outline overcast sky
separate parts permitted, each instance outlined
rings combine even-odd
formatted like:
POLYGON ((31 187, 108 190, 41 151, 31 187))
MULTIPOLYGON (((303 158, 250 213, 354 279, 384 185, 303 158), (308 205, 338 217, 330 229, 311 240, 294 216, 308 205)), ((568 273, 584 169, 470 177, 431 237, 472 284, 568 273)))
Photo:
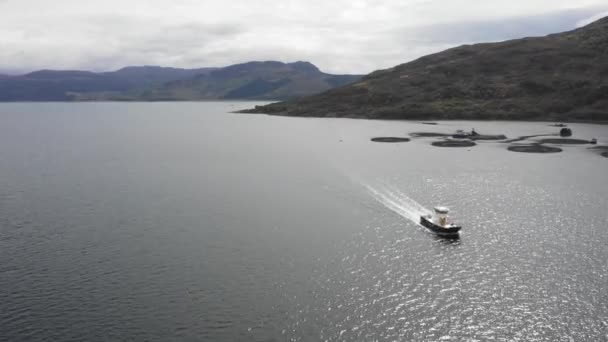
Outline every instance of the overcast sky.
POLYGON ((23 72, 44 68, 65 69, 113 70, 128 65, 156 65, 182 67, 222 66, 254 60, 310 61, 325 71, 335 73, 366 73, 406 62, 426 54, 462 44, 538 35, 571 29, 608 14, 608 0, 499 0, 281 0, 109 0, 97 1, 75 0, 0 0, 0 71, 23 72))

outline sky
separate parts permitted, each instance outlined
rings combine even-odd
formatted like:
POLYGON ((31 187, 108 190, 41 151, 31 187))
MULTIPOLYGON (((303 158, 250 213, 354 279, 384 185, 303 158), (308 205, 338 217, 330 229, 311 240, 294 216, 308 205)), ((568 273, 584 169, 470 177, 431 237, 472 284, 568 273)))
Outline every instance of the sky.
POLYGON ((463 44, 504 40, 528 36, 536 36, 573 29, 608 15, 608 0, 499 0, 281 0, 38 0, 0 0, 0 73, 22 73, 40 69, 79 69, 99 71, 109 71, 132 65, 155 65, 190 68, 197 67, 218 67, 255 60, 309 61, 326 72, 363 74, 401 64, 425 55, 463 44))

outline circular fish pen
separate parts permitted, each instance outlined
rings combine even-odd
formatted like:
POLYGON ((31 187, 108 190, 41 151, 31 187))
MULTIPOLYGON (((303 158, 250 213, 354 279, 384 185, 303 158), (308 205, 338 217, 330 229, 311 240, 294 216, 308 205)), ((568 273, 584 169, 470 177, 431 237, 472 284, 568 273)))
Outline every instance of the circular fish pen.
POLYGON ((510 143, 517 142, 530 139, 531 138, 546 136, 554 136, 558 134, 538 134, 536 135, 520 136, 520 137, 503 141, 502 143, 510 143))
POLYGON ((518 145, 510 146, 509 145, 508 150, 513 152, 530 153, 555 153, 562 152, 562 149, 556 147, 546 146, 538 144, 534 144, 532 145, 518 145))
POLYGON ((606 158, 608 158, 608 146, 599 146, 595 147, 589 148, 589 150, 594 152, 606 158))
POLYGON ((444 140, 446 141, 441 141, 433 142, 432 145, 438 147, 469 147, 476 146, 476 143, 472 141, 464 140, 444 140))
POLYGON ((591 142, 587 140, 577 139, 570 139, 552 138, 548 138, 546 139, 542 139, 538 141, 539 143, 544 144, 558 144, 571 145, 584 144, 588 144, 591 142))
POLYGON ((415 132, 408 134, 412 137, 449 137, 452 135, 450 134, 442 133, 424 132, 415 132))
POLYGON ((388 143, 394 143, 409 142, 410 140, 409 138, 397 137, 376 137, 371 139, 371 141, 375 142, 388 143))
POLYGON ((497 140, 503 140, 507 139, 507 136, 503 135, 471 135, 473 136, 469 136, 466 138, 473 140, 490 140, 488 141, 497 140))

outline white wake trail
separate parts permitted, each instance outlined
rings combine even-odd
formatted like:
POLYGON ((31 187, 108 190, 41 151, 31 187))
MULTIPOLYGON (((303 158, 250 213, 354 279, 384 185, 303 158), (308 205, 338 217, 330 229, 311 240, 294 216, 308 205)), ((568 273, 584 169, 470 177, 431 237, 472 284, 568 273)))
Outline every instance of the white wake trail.
POLYGON ((375 199, 389 209, 403 217, 417 224, 420 222, 420 216, 429 213, 430 211, 394 187, 374 187, 367 184, 363 184, 366 188, 375 199))

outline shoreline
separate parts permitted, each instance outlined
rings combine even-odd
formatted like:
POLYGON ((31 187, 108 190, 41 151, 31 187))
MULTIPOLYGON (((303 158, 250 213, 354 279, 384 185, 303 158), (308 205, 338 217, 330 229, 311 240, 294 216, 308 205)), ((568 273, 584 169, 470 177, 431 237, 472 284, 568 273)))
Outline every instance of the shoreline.
MULTIPOLYGON (((552 118, 514 119, 498 119, 476 118, 455 118, 451 119, 430 117, 424 118, 412 119, 375 118, 356 116, 321 116, 309 115, 305 116, 267 113, 259 112, 253 112, 248 109, 228 112, 230 114, 248 114, 295 118, 328 119, 346 119, 359 120, 382 121, 413 122, 428 125, 428 121, 433 121, 433 125, 442 122, 454 122, 458 121, 471 122, 479 121, 484 122, 545 122, 551 124, 559 123, 570 124, 589 124, 608 125, 608 120, 556 120, 552 118)), ((164 100, 142 101, 120 100, 98 101, 75 101, 71 100, 59 101, 54 100, 46 101, 0 101, 0 105, 7 104, 52 104, 56 103, 64 104, 107 103, 135 103, 140 104, 163 103, 226 103, 269 102, 273 103, 273 100, 239 99, 209 99, 207 100, 164 100)))
POLYGON ((415 119, 403 119, 381 118, 372 118, 356 116, 316 116, 312 115, 308 116, 291 115, 256 112, 250 112, 247 110, 229 112, 235 114, 245 114, 262 115, 295 118, 328 119, 348 119, 359 120, 382 121, 414 122, 426 125, 428 121, 432 121, 438 124, 441 122, 454 122, 458 121, 473 122, 477 121, 488 122, 545 122, 551 124, 559 123, 570 124, 578 123, 608 125, 608 120, 557 120, 549 118, 545 119, 528 119, 524 120, 518 119, 498 119, 476 118, 464 118, 444 119, 431 117, 415 119))

